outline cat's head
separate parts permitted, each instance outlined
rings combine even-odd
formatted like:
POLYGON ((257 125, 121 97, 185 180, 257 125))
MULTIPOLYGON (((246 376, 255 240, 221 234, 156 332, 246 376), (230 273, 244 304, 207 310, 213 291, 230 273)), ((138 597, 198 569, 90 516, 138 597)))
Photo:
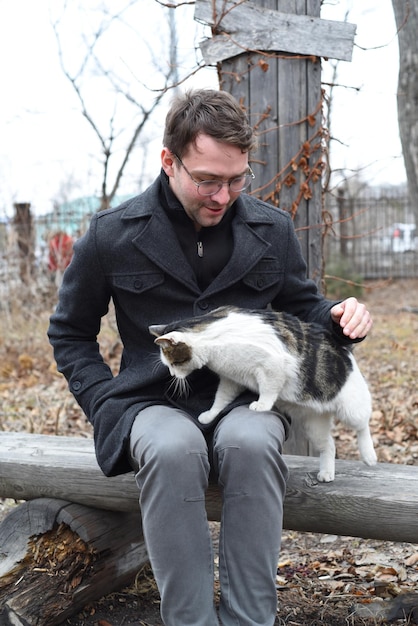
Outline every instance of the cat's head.
POLYGON ((203 364, 194 357, 192 347, 187 340, 186 333, 179 331, 172 331, 164 334, 164 326, 149 326, 150 333, 156 336, 155 343, 160 347, 160 357, 163 364, 168 367, 171 375, 179 379, 185 379, 193 370, 201 368, 203 364))

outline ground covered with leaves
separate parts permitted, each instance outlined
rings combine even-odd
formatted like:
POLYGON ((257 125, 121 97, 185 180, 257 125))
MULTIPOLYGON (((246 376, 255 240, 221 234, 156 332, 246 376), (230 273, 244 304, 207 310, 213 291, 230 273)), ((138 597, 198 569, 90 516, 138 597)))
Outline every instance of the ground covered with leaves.
MULTIPOLYGON (((305 626, 370 626, 378 624, 418 624, 418 532, 416 545, 309 533, 285 531, 277 574, 279 608, 275 626, 305 626)), ((373 313, 375 325, 368 339, 356 348, 356 358, 370 385, 374 406, 371 428, 380 462, 418 465, 418 280, 370 283, 361 296, 373 313)), ((48 434, 92 437, 92 430, 66 388, 66 383, 57 372, 45 335, 50 310, 11 304, 0 310, 0 429, 48 434)), ((66 621, 67 626, 160 626, 158 593, 149 566, 144 566, 130 587, 116 592, 84 608, 80 614, 66 621)), ((105 357, 116 367, 120 348, 112 322, 104 324, 100 340, 105 357)), ((335 432, 338 458, 358 459, 357 448, 352 432, 337 426, 335 432)), ((15 503, 0 499, 0 515, 6 513, 15 503)), ((211 527, 215 546, 220 525, 212 522, 211 527)), ((215 594, 219 590, 215 581, 215 594)))

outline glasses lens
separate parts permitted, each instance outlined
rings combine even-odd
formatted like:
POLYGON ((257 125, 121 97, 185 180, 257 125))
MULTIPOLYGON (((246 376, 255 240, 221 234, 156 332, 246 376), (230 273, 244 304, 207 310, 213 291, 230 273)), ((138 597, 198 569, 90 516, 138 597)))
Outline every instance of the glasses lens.
POLYGON ((249 173, 240 177, 233 179, 230 183, 230 187, 231 191, 235 192, 239 192, 244 190, 250 185, 252 177, 249 173))
POLYGON ((217 193, 222 187, 223 183, 220 181, 211 181, 207 180, 209 181, 203 181, 199 183, 198 188, 199 193, 204 196, 213 195, 217 193))
POLYGON ((224 184, 228 184, 231 192, 237 193, 242 191, 248 188, 254 176, 253 174, 246 174, 232 180, 228 183, 224 183, 221 181, 211 180, 203 181, 198 184, 198 191, 200 195, 204 196, 208 196, 213 195, 219 192, 224 184))

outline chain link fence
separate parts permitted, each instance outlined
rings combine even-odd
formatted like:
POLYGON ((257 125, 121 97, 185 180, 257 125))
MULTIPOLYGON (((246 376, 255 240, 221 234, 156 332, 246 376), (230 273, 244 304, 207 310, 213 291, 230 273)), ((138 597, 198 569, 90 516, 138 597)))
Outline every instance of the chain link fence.
MULTIPOLYGON (((396 190, 385 192, 369 192, 351 196, 341 191, 336 195, 328 194, 325 199, 324 214, 324 258, 326 274, 361 282, 368 279, 411 278, 418 276, 418 234, 413 215, 409 207, 406 195, 396 190)), ((97 198, 86 198, 57 207, 50 215, 32 216, 29 204, 16 205, 13 219, 0 219, 0 296, 3 303, 11 294, 11 288, 19 290, 22 284, 32 291, 53 290, 59 286, 62 274, 71 257, 73 242, 86 231, 91 217, 97 211, 99 204, 97 198)))
POLYGON ((328 195, 325 204, 325 216, 324 257, 326 273, 349 272, 363 279, 414 278, 418 277, 418 232, 413 214, 409 206, 408 197, 395 189, 390 191, 350 196, 341 191, 336 196, 328 195))

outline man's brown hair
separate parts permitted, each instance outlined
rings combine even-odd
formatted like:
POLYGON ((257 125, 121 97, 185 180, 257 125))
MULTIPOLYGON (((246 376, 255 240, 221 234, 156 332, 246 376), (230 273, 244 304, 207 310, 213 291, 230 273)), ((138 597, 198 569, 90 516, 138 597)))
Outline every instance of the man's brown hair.
POLYGON ((253 151, 257 145, 253 130, 245 113, 236 100, 228 92, 210 89, 197 89, 188 91, 182 95, 175 97, 166 117, 165 130, 163 139, 164 145, 171 152, 182 158, 190 144, 194 144, 199 134, 205 134, 219 141, 239 147, 243 153, 253 151))

